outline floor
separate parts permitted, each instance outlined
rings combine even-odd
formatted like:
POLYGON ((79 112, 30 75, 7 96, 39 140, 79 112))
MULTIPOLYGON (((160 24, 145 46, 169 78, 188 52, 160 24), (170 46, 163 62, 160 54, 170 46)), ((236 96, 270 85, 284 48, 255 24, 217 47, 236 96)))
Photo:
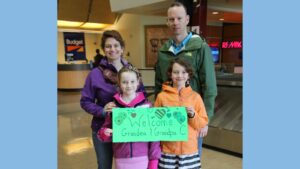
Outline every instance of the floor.
MULTIPOLYGON (((91 116, 83 111, 80 107, 79 103, 80 95, 79 91, 72 92, 68 92, 58 91, 58 169, 97 169, 96 159, 91 138, 91 133, 90 124, 91 116)), ((216 151, 211 149, 203 148, 203 152, 201 161, 203 169, 242 169, 242 158, 216 151)))

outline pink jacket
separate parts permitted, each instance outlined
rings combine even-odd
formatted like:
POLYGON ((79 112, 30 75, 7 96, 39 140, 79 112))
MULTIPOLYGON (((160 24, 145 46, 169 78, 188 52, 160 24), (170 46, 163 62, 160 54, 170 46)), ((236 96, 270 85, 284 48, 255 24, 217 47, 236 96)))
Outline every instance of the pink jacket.
MULTIPOLYGON (((144 156, 148 156, 149 160, 148 168, 155 169, 157 168, 158 164, 158 159, 160 158, 161 154, 160 143, 158 142, 130 142, 126 143, 114 143, 113 146, 114 157, 117 158, 127 158, 144 156)), ((147 100, 142 92, 138 92, 136 98, 132 100, 129 104, 127 104, 121 100, 120 94, 118 93, 114 95, 114 100, 117 107, 151 107, 151 103, 147 100)), ((113 137, 109 137, 104 134, 105 129, 108 128, 112 128, 112 119, 111 115, 107 115, 105 121, 102 127, 98 132, 98 139, 102 140, 103 141, 111 141, 113 137)))

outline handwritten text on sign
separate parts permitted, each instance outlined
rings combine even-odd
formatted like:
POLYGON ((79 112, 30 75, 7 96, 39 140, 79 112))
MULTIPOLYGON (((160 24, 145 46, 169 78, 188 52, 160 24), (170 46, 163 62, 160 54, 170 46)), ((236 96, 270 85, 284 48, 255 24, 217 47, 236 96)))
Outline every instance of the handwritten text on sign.
POLYGON ((157 108, 114 108, 112 113, 113 117, 113 142, 122 142, 155 141, 186 141, 188 137, 188 132, 187 115, 185 107, 161 107, 157 108))

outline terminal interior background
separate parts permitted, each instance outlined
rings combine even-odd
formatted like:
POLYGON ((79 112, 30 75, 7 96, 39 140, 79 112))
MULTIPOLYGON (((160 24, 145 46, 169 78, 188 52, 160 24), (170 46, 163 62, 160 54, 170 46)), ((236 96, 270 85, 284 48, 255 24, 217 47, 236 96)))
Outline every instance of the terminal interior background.
MULTIPOLYGON (((117 0, 85 0, 87 1, 75 0, 71 1, 65 0, 58 0, 58 7, 57 49, 58 97, 58 143, 57 147, 58 157, 58 169, 94 169, 97 165, 91 137, 90 121, 92 117, 81 109, 79 104, 80 96, 80 92, 82 88, 86 77, 90 70, 89 63, 95 55, 95 50, 100 48, 100 42, 103 31, 110 29, 114 29, 119 31, 124 39, 126 44, 125 54, 124 57, 141 70, 143 80, 148 94, 148 99, 153 102, 154 72, 152 60, 147 59, 147 40, 146 28, 151 27, 166 27, 166 12, 168 7, 174 0, 149 0, 145 1, 117 0), (84 34, 86 56, 87 60, 67 60, 65 56, 64 39, 63 32, 76 32, 84 34)), ((194 20, 199 18, 200 8, 203 16, 203 11, 202 7, 206 5, 206 28, 205 37, 212 50, 216 60, 215 65, 218 89, 218 95, 216 99, 215 114, 209 125, 209 134, 204 140, 202 159, 201 158, 203 168, 208 169, 214 169, 218 168, 229 169, 238 169, 242 168, 242 159, 243 155, 242 144, 242 135, 243 131, 242 118, 242 90, 243 86, 242 82, 243 72, 242 47, 227 47, 221 44, 233 42, 242 42, 242 0, 187 0, 192 6, 193 15, 195 26, 200 23, 194 20)), ((162 45, 160 42, 154 47, 158 48, 162 45)))

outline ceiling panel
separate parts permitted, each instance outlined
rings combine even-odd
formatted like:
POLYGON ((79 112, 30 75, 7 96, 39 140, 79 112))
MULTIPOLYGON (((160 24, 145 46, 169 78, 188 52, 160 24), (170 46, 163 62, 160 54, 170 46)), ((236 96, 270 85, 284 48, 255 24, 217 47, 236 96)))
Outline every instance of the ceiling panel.
MULTIPOLYGON (((58 0, 58 20, 76 21, 83 22, 89 22, 100 23, 113 24, 118 13, 127 13, 143 15, 151 15, 166 16, 168 8, 173 1, 169 0, 161 1, 156 0, 151 3, 147 1, 146 5, 130 8, 120 11, 115 12, 111 12, 110 0, 58 0)), ((235 23, 242 23, 242 0, 208 0, 207 19, 208 22, 216 22, 220 23, 224 22, 235 23), (218 11, 220 13, 218 15, 214 15, 210 14, 214 11, 218 11), (219 18, 224 18, 224 21, 220 21, 219 18)), ((118 5, 122 5, 122 3, 126 3, 126 0, 122 0, 118 5)), ((195 2, 199 4, 199 0, 195 2)))
POLYGON ((115 20, 116 16, 116 14, 111 12, 109 0, 58 0, 58 20, 74 21, 83 22, 92 22, 96 23, 113 24, 115 20))

